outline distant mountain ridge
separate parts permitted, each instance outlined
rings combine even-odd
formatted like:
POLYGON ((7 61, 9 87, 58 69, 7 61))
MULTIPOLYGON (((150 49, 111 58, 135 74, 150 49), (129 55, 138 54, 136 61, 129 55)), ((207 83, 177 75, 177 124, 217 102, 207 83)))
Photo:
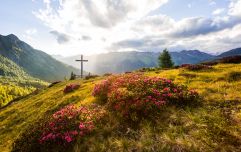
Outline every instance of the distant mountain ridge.
MULTIPOLYGON (((128 52, 113 52, 94 55, 84 57, 90 61, 84 65, 85 70, 93 73, 102 74, 110 72, 113 73, 120 73, 128 71, 132 71, 143 67, 154 67, 158 66, 158 57, 160 53, 161 52, 138 52, 132 51, 128 52)), ((208 61, 223 57, 241 54, 241 48, 236 48, 238 49, 231 50, 223 53, 218 56, 213 55, 197 50, 185 50, 178 52, 170 52, 170 53, 175 64, 175 65, 188 64, 196 64, 204 61, 208 61)), ((80 65, 80 64, 76 62, 75 63, 75 59, 79 59, 81 55, 78 55, 70 57, 63 57, 57 56, 55 55, 54 57, 59 60, 67 64, 69 64, 79 69, 80 65)))
POLYGON ((69 76, 72 71, 76 72, 74 73, 79 73, 78 69, 62 63, 58 61, 49 55, 39 50, 37 50, 32 47, 26 43, 18 39, 18 37, 12 34, 6 36, 0 35, 0 54, 4 57, 9 59, 21 67, 26 72, 30 75, 37 78, 48 81, 63 80, 65 76, 69 76))
POLYGON ((182 50, 184 51, 176 52, 170 52, 170 53, 175 64, 175 65, 188 64, 194 64, 207 60, 213 59, 216 57, 212 55, 207 53, 202 52, 198 50, 182 50))
MULTIPOLYGON (((86 68, 84 69, 93 73, 102 74, 110 72, 113 73, 120 73, 128 71, 132 71, 143 67, 154 67, 158 66, 158 57, 160 53, 154 52, 136 52, 134 51, 130 52, 112 52, 108 53, 89 56, 84 57, 90 61, 83 66, 86 68)), ((211 59, 215 59, 215 56, 196 50, 186 51, 185 49, 184 51, 178 52, 170 52, 172 58, 176 65, 182 64, 184 63, 188 63, 192 64, 211 59)), ((65 58, 62 57, 57 59, 67 64, 69 64, 77 68, 80 67, 79 63, 75 62, 75 58, 76 59, 80 58, 80 55, 76 55, 78 56, 74 56, 65 58)))
POLYGON ((235 48, 237 49, 233 49, 223 53, 217 56, 218 57, 226 57, 230 56, 241 55, 241 48, 235 48))

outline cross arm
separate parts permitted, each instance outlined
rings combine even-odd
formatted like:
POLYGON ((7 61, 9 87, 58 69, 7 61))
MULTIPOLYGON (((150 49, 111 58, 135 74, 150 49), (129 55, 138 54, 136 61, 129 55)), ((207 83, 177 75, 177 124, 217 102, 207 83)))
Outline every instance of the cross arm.
POLYGON ((77 61, 88 62, 88 60, 74 60, 77 61))

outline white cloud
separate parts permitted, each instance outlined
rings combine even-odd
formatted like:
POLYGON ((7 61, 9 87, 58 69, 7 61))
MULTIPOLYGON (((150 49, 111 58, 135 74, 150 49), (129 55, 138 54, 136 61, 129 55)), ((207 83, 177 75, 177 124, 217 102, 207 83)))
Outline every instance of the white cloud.
POLYGON ((148 16, 138 21, 134 24, 133 25, 132 29, 138 33, 138 34, 143 35, 159 35, 161 33, 165 33, 169 31, 169 29, 175 28, 174 27, 176 23, 175 20, 170 17, 169 16, 160 14, 161 15, 158 15, 148 16))
POLYGON ((241 0, 232 0, 232 1, 229 6, 229 14, 233 16, 241 17, 241 0))
POLYGON ((51 7, 51 0, 44 0, 45 5, 46 3, 46 8, 34 13, 36 17, 43 21, 46 26, 50 28, 50 31, 57 31, 60 33, 67 33, 73 39, 64 45, 75 46, 79 50, 85 53, 96 53, 96 50, 105 51, 108 46, 112 43, 120 41, 129 38, 133 38, 139 35, 137 32, 131 30, 132 25, 136 23, 140 19, 146 16, 150 12, 156 9, 167 2, 168 0, 103 0, 102 1, 98 0, 59 0, 60 6, 58 9, 51 7), (88 37, 88 41, 81 42, 78 40, 87 40, 88 37))
MULTIPOLYGON (((229 33, 236 33, 241 34, 237 27, 241 22, 241 18, 237 17, 239 5, 239 1, 232 2, 227 10, 228 14, 221 17, 219 16, 225 9, 218 9, 213 12, 215 16, 212 18, 200 17, 184 18, 180 20, 175 20, 167 15, 161 14, 149 16, 149 13, 154 10, 165 4, 169 0, 101 0, 59 0, 60 7, 51 7, 52 1, 48 0, 44 0, 46 8, 34 13, 50 30, 53 35, 55 36, 58 43, 52 45, 55 49, 63 52, 68 50, 72 50, 71 54, 78 54, 82 53, 91 54, 100 52, 111 51, 142 50, 148 51, 150 50, 154 50, 158 51, 164 48, 178 49, 179 48, 209 50, 216 51, 221 48, 223 49, 228 47, 227 45, 228 39, 239 37, 237 36, 233 36, 229 33), (223 44, 220 44, 222 39, 223 44)), ((210 4, 216 1, 210 0, 210 4)))
POLYGON ((188 4, 188 8, 191 8, 192 6, 192 4, 188 4))
POLYGON ((211 13, 214 15, 218 15, 222 14, 225 10, 224 8, 219 8, 215 10, 211 13))

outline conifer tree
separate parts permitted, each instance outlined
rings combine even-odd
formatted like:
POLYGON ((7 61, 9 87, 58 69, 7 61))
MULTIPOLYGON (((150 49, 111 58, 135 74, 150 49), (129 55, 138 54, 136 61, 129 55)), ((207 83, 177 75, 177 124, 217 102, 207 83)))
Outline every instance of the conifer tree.
POLYGON ((70 80, 75 80, 76 79, 76 75, 72 72, 71 73, 70 80))
POLYGON ((160 55, 158 59, 159 61, 159 67, 164 68, 170 68, 174 66, 174 64, 169 53, 167 49, 164 49, 162 53, 160 55))

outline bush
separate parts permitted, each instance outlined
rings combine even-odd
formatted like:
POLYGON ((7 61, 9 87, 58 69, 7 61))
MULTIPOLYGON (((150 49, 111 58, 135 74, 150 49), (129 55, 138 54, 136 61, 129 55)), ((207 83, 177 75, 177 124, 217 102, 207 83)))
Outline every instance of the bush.
MULTIPOLYGON (((159 68, 150 68, 152 67, 147 68, 143 67, 145 68, 142 68, 136 71, 141 72, 150 72, 155 71, 159 68)), ((127 74, 128 74, 128 73, 127 72, 127 74)))
POLYGON ((164 79, 155 77, 149 77, 139 74, 127 74, 125 75, 113 76, 96 85, 92 94, 96 97, 100 97, 106 104, 109 110, 115 112, 118 116, 127 120, 138 121, 142 119, 142 118, 146 118, 154 115, 161 110, 164 105, 168 105, 170 104, 183 106, 186 105, 191 105, 197 102, 198 95, 196 91, 190 90, 183 86, 174 84, 171 80, 164 79))
POLYGON ((198 75, 195 74, 187 73, 180 73, 179 76, 181 76, 185 77, 189 79, 194 78, 198 75))
POLYGON ((105 112, 100 106, 94 105, 87 107, 77 107, 73 105, 69 105, 54 113, 52 116, 42 120, 30 127, 16 140, 14 144, 13 151, 25 151, 23 152, 30 151, 69 151, 65 149, 71 148, 72 143, 85 137, 95 129, 96 123, 101 119, 105 112))
POLYGON ((52 142, 60 144, 64 144, 69 143, 75 140, 77 136, 83 136, 91 131, 94 127, 93 121, 87 116, 91 114, 91 112, 86 107, 82 107, 78 108, 72 105, 69 105, 58 111, 54 113, 52 118, 49 123, 48 123, 44 129, 39 141, 41 144, 45 144, 49 142, 52 142))
POLYGON ((109 77, 107 80, 105 80, 98 84, 96 84, 92 93, 92 95, 99 98, 99 100, 104 101, 108 100, 107 99, 107 95, 109 90, 109 88, 111 84, 110 85, 111 81, 109 77))
POLYGON ((102 76, 111 76, 113 74, 111 73, 106 73, 102 76))
POLYGON ((85 77, 86 80, 93 79, 99 77, 99 75, 89 75, 85 77))
POLYGON ((71 85, 67 85, 63 91, 64 93, 68 93, 73 92, 73 91, 78 89, 80 86, 79 84, 69 84, 71 85))
POLYGON ((233 72, 229 72, 227 76, 228 80, 228 81, 232 82, 230 81, 237 81, 241 80, 241 72, 231 71, 233 72))
POLYGON ((194 71, 198 71, 203 70, 212 69, 212 67, 207 65, 200 65, 202 64, 198 65, 184 64, 180 66, 187 69, 187 70, 194 71))

